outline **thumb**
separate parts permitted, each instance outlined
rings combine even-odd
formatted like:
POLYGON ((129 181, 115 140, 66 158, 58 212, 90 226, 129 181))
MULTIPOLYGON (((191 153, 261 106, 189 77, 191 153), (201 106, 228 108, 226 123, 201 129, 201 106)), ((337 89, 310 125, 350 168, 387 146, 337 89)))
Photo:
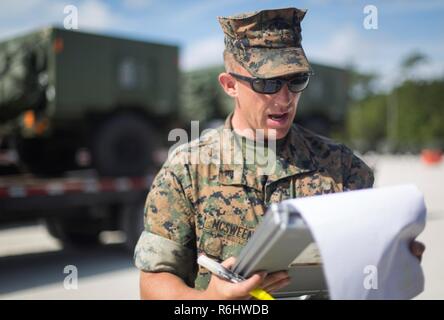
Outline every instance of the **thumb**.
POLYGON ((253 275, 244 281, 241 282, 237 284, 240 291, 241 290, 247 292, 249 292, 259 287, 263 281, 266 275, 265 271, 260 273, 257 273, 253 275))

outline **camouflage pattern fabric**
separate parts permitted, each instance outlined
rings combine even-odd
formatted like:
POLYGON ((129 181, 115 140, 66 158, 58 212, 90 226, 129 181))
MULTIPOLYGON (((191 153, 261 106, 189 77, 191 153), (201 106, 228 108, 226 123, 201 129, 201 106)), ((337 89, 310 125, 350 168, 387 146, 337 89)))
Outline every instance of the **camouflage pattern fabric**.
POLYGON ((307 72, 312 71, 301 44, 301 23, 307 11, 294 8, 284 8, 286 9, 264 10, 247 14, 243 14, 227 17, 219 17, 218 19, 225 35, 225 49, 233 54, 236 60, 255 77, 264 78, 272 78, 294 73, 307 72))
POLYGON ((372 187, 374 179, 371 169, 345 146, 315 134, 295 124, 291 128, 282 147, 277 154, 274 172, 265 176, 252 165, 246 165, 241 161, 230 161, 228 154, 243 155, 235 143, 231 143, 235 138, 232 131, 230 114, 224 126, 177 148, 171 155, 156 177, 146 200, 145 215, 145 229, 135 249, 135 264, 139 269, 149 272, 170 272, 180 277, 190 286, 202 290, 207 287, 210 277, 208 270, 196 265, 197 255, 204 254, 221 261, 231 256, 237 256, 253 233, 270 204, 288 199, 372 187), (199 161, 193 161, 197 151, 200 156, 199 161))

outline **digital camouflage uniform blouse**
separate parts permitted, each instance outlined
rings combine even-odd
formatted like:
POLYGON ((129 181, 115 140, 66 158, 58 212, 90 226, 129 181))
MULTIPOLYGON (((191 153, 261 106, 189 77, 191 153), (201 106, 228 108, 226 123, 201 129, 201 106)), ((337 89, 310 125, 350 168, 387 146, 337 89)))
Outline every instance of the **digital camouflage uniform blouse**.
POLYGON ((246 165, 240 161, 233 161, 227 158, 227 154, 238 154, 232 131, 230 114, 224 126, 177 148, 172 154, 157 175, 146 200, 145 213, 145 228, 135 249, 135 263, 138 268, 147 272, 169 272, 183 279, 187 285, 201 290, 206 289, 210 276, 207 270, 197 265, 197 256, 203 253, 220 261, 224 260, 231 256, 237 256, 263 218, 266 209, 270 204, 288 199, 372 187, 374 179, 371 169, 345 146, 315 134, 295 124, 291 128, 282 147, 277 153, 274 172, 266 176, 259 174, 254 165, 246 165), (203 161, 195 161, 196 152, 203 161))

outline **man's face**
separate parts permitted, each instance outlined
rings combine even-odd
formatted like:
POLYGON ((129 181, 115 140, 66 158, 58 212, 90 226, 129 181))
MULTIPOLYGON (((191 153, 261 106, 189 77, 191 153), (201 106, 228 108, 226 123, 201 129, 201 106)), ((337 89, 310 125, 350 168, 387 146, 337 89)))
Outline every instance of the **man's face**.
MULTIPOLYGON (((296 112, 298 103, 301 93, 294 93, 289 90, 286 84, 282 87, 280 91, 274 94, 263 94, 255 92, 247 81, 239 80, 235 80, 237 83, 237 91, 236 104, 232 124, 234 129, 241 130, 252 129, 254 133, 256 129, 264 129, 265 138, 271 137, 273 132, 269 129, 275 130, 276 135, 276 139, 280 139, 286 136, 293 122, 296 112)), ((247 70, 240 66, 235 72, 239 74, 250 77, 253 77, 247 70)))

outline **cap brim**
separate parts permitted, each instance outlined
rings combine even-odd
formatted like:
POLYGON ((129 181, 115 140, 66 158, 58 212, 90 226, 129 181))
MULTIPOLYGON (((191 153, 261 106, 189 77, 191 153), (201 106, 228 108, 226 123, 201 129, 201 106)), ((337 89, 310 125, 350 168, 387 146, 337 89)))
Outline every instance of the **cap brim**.
POLYGON ((243 57, 238 57, 238 60, 242 66, 254 76, 261 78, 272 78, 296 73, 312 71, 311 70, 309 63, 305 55, 304 50, 300 47, 274 48, 250 48, 252 47, 246 49, 243 57))

